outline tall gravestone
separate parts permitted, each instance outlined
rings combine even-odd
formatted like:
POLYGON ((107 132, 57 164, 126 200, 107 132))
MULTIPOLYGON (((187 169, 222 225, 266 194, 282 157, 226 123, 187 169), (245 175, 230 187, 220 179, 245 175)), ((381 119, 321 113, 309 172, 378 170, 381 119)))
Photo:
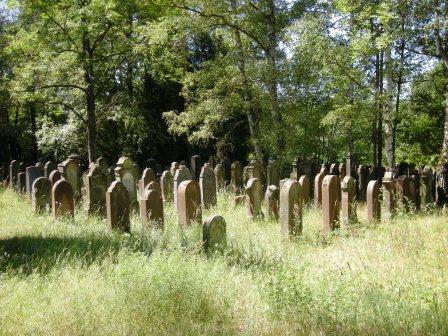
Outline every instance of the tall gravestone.
POLYGON ((16 189, 21 193, 26 193, 26 173, 24 172, 19 172, 17 175, 17 184, 16 189))
POLYGON ((338 176, 334 175, 328 175, 324 177, 322 184, 322 200, 323 222, 323 231, 325 235, 339 227, 340 200, 340 182, 338 176))
POLYGON ((73 189, 70 183, 66 179, 61 179, 55 183, 52 187, 52 217, 55 219, 63 217, 68 218, 74 218, 74 194, 73 189))
POLYGON ((324 177, 327 175, 327 171, 325 167, 322 167, 319 174, 317 174, 314 180, 314 201, 316 206, 320 206, 322 202, 322 185, 324 177))
POLYGON ((115 175, 116 181, 120 181, 124 186, 128 192, 129 201, 132 209, 137 205, 137 186, 139 173, 138 172, 138 168, 131 158, 124 156, 118 160, 115 170, 115 175))
POLYGON ((350 176, 345 176, 341 183, 341 202, 342 224, 347 227, 349 224, 354 222, 357 220, 356 201, 356 187, 355 180, 350 176))
POLYGON ((194 223, 200 224, 202 221, 202 214, 199 184, 193 180, 187 180, 181 182, 178 188, 178 202, 177 206, 178 214, 179 225, 182 227, 186 227, 194 223))
POLYGON ((106 196, 107 220, 109 231, 130 232, 130 213, 131 203, 128 190, 125 186, 121 181, 115 180, 110 186, 107 191, 106 196))
POLYGON ((293 180, 285 180, 282 184, 280 191, 280 210, 279 219, 283 236, 300 235, 302 232, 302 204, 300 196, 301 194, 300 185, 297 181, 293 180))
POLYGON ((163 202, 162 197, 160 193, 157 189, 146 189, 142 198, 141 203, 142 201, 141 212, 141 216, 143 223, 150 223, 163 230, 164 223, 163 202))
POLYGON ((170 172, 171 171, 167 170, 162 173, 161 182, 162 197, 164 202, 171 202, 173 199, 173 177, 170 172))
POLYGON ((34 181, 38 178, 43 176, 43 170, 40 168, 35 166, 31 166, 26 168, 26 191, 29 198, 31 201, 32 193, 32 188, 34 181))
POLYGON ((408 211, 409 209, 409 181, 408 177, 404 175, 400 175, 397 179, 395 184, 396 188, 397 205, 400 210, 404 211, 408 211))
POLYGON ((390 221, 393 217, 395 213, 395 181, 393 178, 393 174, 391 171, 390 173, 386 173, 386 174, 382 181, 383 189, 383 193, 382 191, 383 196, 384 216, 386 220, 390 221))
POLYGON ((225 246, 226 242, 226 223, 223 217, 218 215, 214 215, 206 219, 203 225, 203 243, 204 249, 206 253, 212 253, 216 251, 220 250, 225 246))
POLYGON ((184 165, 180 165, 176 172, 176 175, 174 176, 173 185, 174 201, 174 205, 177 210, 178 206, 177 201, 178 193, 178 189, 180 185, 183 181, 191 180, 193 179, 192 174, 191 174, 189 169, 184 165))
POLYGON ((370 221, 380 221, 381 217, 381 213, 380 190, 380 184, 378 180, 373 180, 369 182, 367 189, 367 219, 370 221))
POLYGON ((261 209, 262 197, 262 187, 260 179, 256 178, 250 178, 245 188, 246 200, 246 206, 247 212, 249 217, 254 220, 263 218, 263 214, 261 209))
POLYGON ((98 164, 94 164, 84 178, 85 193, 85 197, 84 210, 87 215, 91 215, 95 213, 103 216, 106 215, 106 193, 109 185, 108 182, 108 175, 104 173, 104 171, 98 164))
POLYGON ((9 167, 9 185, 11 189, 15 189, 17 186, 17 176, 20 172, 20 166, 18 161, 16 160, 12 160, 9 167))
POLYGON ((201 199, 202 203, 204 209, 208 209, 213 206, 217 205, 217 186, 215 173, 210 164, 211 163, 205 163, 201 171, 199 181, 201 195, 201 199))
POLYGON ((425 166, 422 170, 421 176, 420 179, 421 182, 420 187, 420 195, 421 207, 425 209, 428 205, 433 203, 433 188, 434 180, 433 173, 432 169, 428 166, 425 166))
POLYGON ((271 220, 278 220, 279 216, 279 202, 280 188, 275 185, 270 185, 267 189, 265 194, 264 201, 264 206, 268 216, 271 220))
POLYGON ((199 181, 200 174, 202 165, 202 161, 200 156, 199 155, 195 155, 191 157, 190 163, 191 173, 194 180, 199 181))
POLYGON ((243 175, 243 170, 241 162, 237 161, 236 161, 232 163, 231 168, 231 190, 233 194, 239 195, 241 194, 244 188, 243 175))
POLYGON ((80 199, 81 195, 81 174, 79 162, 78 160, 70 156, 69 158, 58 166, 59 170, 63 179, 65 179, 72 187, 75 201, 80 199))
POLYGON ((271 159, 268 161, 267 170, 267 186, 275 185, 275 186, 279 187, 280 175, 280 168, 278 164, 275 160, 271 159))
POLYGON ((305 204, 309 204, 310 200, 310 197, 311 189, 309 177, 307 175, 303 175, 299 178, 298 182, 299 182, 302 195, 302 202, 305 206, 305 204))
POLYGON ((32 195, 31 199, 32 207, 33 211, 37 213, 42 213, 46 212, 49 213, 51 208, 52 184, 48 178, 43 177, 39 177, 33 182, 32 189, 32 195))
MULTIPOLYGON (((216 188, 217 190, 221 190, 225 188, 226 181, 225 180, 225 171, 224 166, 220 163, 218 163, 215 168, 214 171, 216 178, 216 188)), ((211 167, 212 167, 211 163, 210 166, 211 167)))
POLYGON ((49 160, 51 161, 47 161, 44 166, 44 177, 49 178, 51 172, 58 169, 57 164, 53 161, 49 160))

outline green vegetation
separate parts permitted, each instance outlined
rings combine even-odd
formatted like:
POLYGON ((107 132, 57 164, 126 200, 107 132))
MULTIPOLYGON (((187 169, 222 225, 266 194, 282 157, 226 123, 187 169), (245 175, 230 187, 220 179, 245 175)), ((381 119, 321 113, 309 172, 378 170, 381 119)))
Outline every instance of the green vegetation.
POLYGON ((282 239, 278 224, 269 221, 253 222, 246 219, 245 210, 241 205, 234 210, 229 203, 229 195, 220 194, 218 206, 205 214, 219 213, 227 220, 228 245, 223 253, 208 257, 201 252, 201 227, 193 227, 183 231, 178 228, 176 216, 170 205, 165 208, 166 226, 164 232, 142 227, 137 217, 133 218, 131 235, 107 234, 105 220, 85 217, 79 208, 74 221, 54 221, 47 215, 38 216, 32 213, 27 200, 8 190, 0 190, 0 303, 0 335, 128 335, 132 334, 247 335, 335 335, 446 335, 448 331, 448 283, 447 278, 448 228, 445 214, 436 211, 420 216, 403 214, 395 222, 374 225, 365 223, 363 208, 359 212, 362 221, 325 239, 320 234, 321 213, 312 208, 304 214, 304 236, 293 241, 282 239))

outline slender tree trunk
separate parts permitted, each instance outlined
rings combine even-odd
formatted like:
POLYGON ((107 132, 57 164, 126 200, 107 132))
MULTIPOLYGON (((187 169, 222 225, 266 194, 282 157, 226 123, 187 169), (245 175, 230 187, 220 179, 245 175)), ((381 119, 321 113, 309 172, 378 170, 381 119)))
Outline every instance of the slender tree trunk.
MULTIPOLYGON (((378 107, 378 114, 377 137, 377 147, 378 152, 377 155, 377 166, 379 169, 382 165, 382 161, 383 139, 382 135, 383 121, 383 105, 381 102, 378 107)), ((380 76, 379 83, 379 95, 382 96, 384 92, 383 88, 384 70, 383 72, 384 66, 384 52, 380 52, 380 65, 379 72, 380 76)))
POLYGON ((397 84, 397 92, 395 108, 395 113, 393 119, 393 146, 392 144, 394 159, 395 157, 396 144, 396 140, 398 125, 398 119, 400 103, 401 89, 402 91, 403 75, 404 61, 405 49, 406 43, 404 37, 401 41, 400 46, 400 63, 397 84))
POLYGON ((384 55, 385 59, 385 76, 386 82, 385 89, 386 101, 384 107, 384 132, 385 144, 386 156, 387 164, 389 169, 393 170, 395 166, 395 162, 393 146, 393 68, 391 50, 391 46, 389 45, 386 50, 384 55))
POLYGON ((30 101, 28 105, 28 110, 31 124, 31 128, 32 152, 32 158, 34 164, 38 161, 38 150, 36 133, 37 129, 36 122, 36 102, 34 101, 30 101))

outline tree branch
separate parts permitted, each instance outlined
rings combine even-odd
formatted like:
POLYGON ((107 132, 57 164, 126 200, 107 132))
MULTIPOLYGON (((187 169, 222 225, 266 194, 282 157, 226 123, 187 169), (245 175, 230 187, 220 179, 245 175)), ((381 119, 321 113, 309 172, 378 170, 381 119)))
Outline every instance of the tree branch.
POLYGON ((96 48, 102 41, 113 25, 112 23, 108 21, 106 25, 106 27, 104 31, 94 40, 91 48, 92 52, 94 52, 96 48))
POLYGON ((87 92, 86 88, 84 88, 80 86, 73 84, 49 84, 51 85, 46 85, 38 87, 41 89, 52 88, 75 88, 80 90, 84 92, 85 93, 87 92))

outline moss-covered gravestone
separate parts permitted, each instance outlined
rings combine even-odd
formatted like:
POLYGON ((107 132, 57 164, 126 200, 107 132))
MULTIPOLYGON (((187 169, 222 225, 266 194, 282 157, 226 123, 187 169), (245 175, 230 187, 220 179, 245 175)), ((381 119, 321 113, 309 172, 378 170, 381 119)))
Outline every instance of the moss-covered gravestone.
POLYGON ((201 171, 199 181, 201 195, 201 199, 204 209, 207 209, 217 204, 217 186, 215 173, 212 168, 210 163, 205 163, 201 171))
POLYGON ((54 219, 62 217, 70 218, 74 218, 74 195, 73 190, 71 185, 67 180, 61 179, 54 184, 52 188, 52 216, 54 219))
MULTIPOLYGON (((225 188, 226 183, 225 176, 225 170, 223 164, 219 163, 215 166, 214 173, 216 177, 216 188, 217 190, 221 190, 225 188)), ((211 165, 210 163, 210 167, 212 167, 211 165)))
POLYGON ((177 207, 179 223, 180 227, 185 227, 189 226, 193 223, 201 224, 202 220, 202 214, 200 192, 199 184, 193 180, 188 180, 180 183, 177 193, 178 193, 178 202, 177 207))
POLYGON ((125 186, 121 181, 114 181, 110 186, 107 191, 106 196, 106 204, 107 220, 109 231, 130 232, 130 208, 131 204, 128 190, 125 186))
POLYGON ((122 183, 128 191, 130 203, 132 207, 137 207, 137 194, 138 172, 138 168, 131 158, 124 156, 118 160, 117 165, 115 169, 115 174, 116 180, 122 182, 122 183))
POLYGON ((34 182, 32 188, 32 195, 31 199, 32 207, 33 211, 37 213, 42 213, 46 212, 49 213, 51 209, 52 185, 51 181, 45 177, 38 177, 34 182))
POLYGON ((240 195, 244 189, 243 174, 243 168, 241 162, 237 161, 236 161, 232 163, 231 168, 231 191, 236 195, 240 195))
POLYGON ((164 202, 171 202, 173 199, 173 176, 172 176, 170 171, 169 170, 165 170, 162 174, 161 179, 161 183, 162 197, 164 202))
POLYGON ((226 242, 226 223, 223 217, 218 215, 214 215, 206 219, 203 225, 203 243, 204 249, 206 253, 212 253, 218 250, 220 250, 225 246, 226 242))
POLYGON ((79 200, 81 197, 81 174, 79 162, 77 159, 70 157, 58 166, 59 170, 63 179, 65 179, 72 187, 74 195, 74 200, 79 200))
POLYGON ((270 159, 267 166, 266 173, 267 177, 266 178, 266 182, 267 186, 275 185, 275 186, 279 187, 280 175, 280 168, 278 164, 275 160, 271 159, 270 159))

